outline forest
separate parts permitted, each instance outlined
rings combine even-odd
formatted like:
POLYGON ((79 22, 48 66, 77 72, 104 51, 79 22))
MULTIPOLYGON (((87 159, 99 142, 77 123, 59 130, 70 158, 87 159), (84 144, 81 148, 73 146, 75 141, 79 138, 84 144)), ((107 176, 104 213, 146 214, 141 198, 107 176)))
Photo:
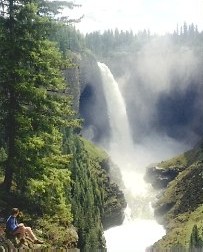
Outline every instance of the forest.
MULTIPOLYGON (((137 56, 143 47, 151 41, 164 41, 169 38, 178 48, 186 46, 192 49, 199 59, 199 67, 203 66, 202 56, 203 48, 203 33, 193 24, 176 27, 173 34, 167 34, 161 37, 146 30, 135 34, 131 31, 108 30, 103 33, 95 32, 84 35, 75 29, 74 23, 83 20, 69 20, 65 17, 59 16, 61 9, 67 8, 72 12, 77 5, 71 2, 35 0, 5 0, 0 3, 0 137, 0 217, 6 218, 9 214, 11 208, 18 207, 23 213, 20 220, 29 224, 45 242, 42 248, 78 248, 85 251, 106 248, 104 236, 104 229, 110 226, 108 222, 116 216, 118 223, 122 224, 126 201, 119 185, 112 180, 109 171, 113 165, 107 153, 85 138, 81 132, 87 123, 81 110, 80 102, 81 97, 75 95, 75 89, 84 89, 81 84, 85 81, 81 71, 80 58, 95 62, 100 60, 110 64, 117 78, 127 69, 133 58, 137 56), (65 78, 64 73, 78 68, 80 79, 78 86, 67 82, 75 73, 65 78), (118 61, 123 63, 118 66, 118 61)), ((193 125, 197 135, 201 140, 203 116, 202 112, 197 124, 193 125)), ((203 241, 199 236, 197 242, 197 226, 194 225, 191 236, 191 242, 192 246, 203 241)), ((198 85, 202 84, 203 78, 201 70, 198 74, 198 85)), ((0 240, 3 246, 8 246, 6 240, 0 240)), ((197 94, 202 97, 201 91, 197 94)))
POLYGON ((0 203, 1 217, 8 217, 11 208, 18 207, 23 213, 21 221, 31 225, 45 241, 44 247, 66 248, 77 247, 82 249, 93 248, 105 248, 105 241, 103 237, 103 231, 102 220, 109 210, 113 201, 115 211, 119 212, 122 219, 122 212, 126 203, 116 184, 109 182, 108 167, 108 157, 105 152, 97 148, 81 137, 79 133, 82 127, 82 120, 73 108, 73 100, 63 74, 64 69, 71 69, 74 64, 69 54, 70 50, 67 39, 66 51, 62 51, 59 45, 60 36, 66 31, 65 36, 69 38, 69 33, 77 37, 77 34, 65 18, 57 18, 58 13, 62 7, 74 8, 74 4, 70 2, 26 1, 14 1, 1 1, 0 34, 0 53, 1 57, 0 66, 1 77, 0 92, 1 99, 0 106, 1 157, 0 174, 1 180, 0 203))

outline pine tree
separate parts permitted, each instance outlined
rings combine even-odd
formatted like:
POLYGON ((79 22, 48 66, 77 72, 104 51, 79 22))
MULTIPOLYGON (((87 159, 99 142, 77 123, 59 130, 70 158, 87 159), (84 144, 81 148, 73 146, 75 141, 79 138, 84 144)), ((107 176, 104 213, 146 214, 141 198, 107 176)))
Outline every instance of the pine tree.
POLYGON ((49 2, 44 1, 6 0, 1 7, 0 26, 0 90, 1 102, 0 106, 1 118, 1 132, 3 132, 7 158, 4 163, 5 173, 4 186, 8 192, 11 188, 12 183, 14 180, 21 191, 25 190, 27 182, 30 178, 39 178, 48 165, 56 167, 66 163, 70 158, 66 155, 62 156, 62 140, 61 127, 71 127, 77 124, 73 117, 73 112, 71 108, 71 100, 63 92, 65 83, 61 75, 61 69, 65 66, 60 53, 55 47, 53 43, 47 40, 53 26, 51 19, 57 13, 58 7, 62 6, 61 1, 53 5, 49 2))
POLYGON ((200 237, 197 225, 194 225, 192 231, 190 238, 190 248, 195 249, 193 248, 198 248, 202 247, 203 243, 201 237, 200 237))
POLYGON ((73 135, 67 138, 65 144, 67 152, 72 154, 73 158, 70 167, 71 170, 72 188, 70 199, 72 207, 72 211, 74 218, 73 222, 74 226, 78 228, 78 233, 79 239, 78 244, 79 248, 85 251, 94 251, 100 248, 104 248, 105 244, 103 237, 103 230, 101 221, 101 217, 104 206, 104 200, 102 196, 104 193, 104 187, 101 182, 102 180, 101 176, 96 173, 99 171, 102 173, 101 169, 96 162, 89 157, 83 143, 79 137, 73 135), (74 145, 71 143, 74 142, 74 145))

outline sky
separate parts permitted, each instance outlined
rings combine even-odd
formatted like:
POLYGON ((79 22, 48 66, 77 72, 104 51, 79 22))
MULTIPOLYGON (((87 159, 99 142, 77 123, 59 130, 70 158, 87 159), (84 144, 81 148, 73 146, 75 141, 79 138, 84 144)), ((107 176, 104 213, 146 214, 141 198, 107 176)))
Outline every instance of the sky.
POLYGON ((176 29, 177 25, 182 26, 185 21, 189 24, 193 23, 198 26, 200 32, 203 30, 203 0, 75 0, 74 4, 79 4, 83 5, 68 12, 69 17, 79 17, 83 15, 85 16, 80 23, 76 24, 76 28, 80 30, 83 34, 95 31, 103 31, 108 29, 131 30, 136 33, 137 32, 149 29, 152 34, 160 34, 171 33, 176 29))

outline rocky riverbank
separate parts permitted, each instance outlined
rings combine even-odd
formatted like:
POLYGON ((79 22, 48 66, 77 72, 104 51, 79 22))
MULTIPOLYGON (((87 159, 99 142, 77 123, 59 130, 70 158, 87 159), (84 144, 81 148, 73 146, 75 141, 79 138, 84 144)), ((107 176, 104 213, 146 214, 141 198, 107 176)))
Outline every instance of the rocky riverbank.
MULTIPOLYGON (((203 226, 202 216, 203 208, 203 145, 202 143, 191 150, 171 159, 149 167, 146 172, 145 179, 148 182, 157 190, 157 198, 153 205, 155 216, 159 223, 163 225, 166 229, 166 235, 160 240, 153 245, 153 248, 161 249, 172 248, 189 248, 191 245, 191 236, 193 228, 196 224, 198 230, 202 230, 203 226)), ((200 239, 202 239, 202 234, 200 231, 200 239)))

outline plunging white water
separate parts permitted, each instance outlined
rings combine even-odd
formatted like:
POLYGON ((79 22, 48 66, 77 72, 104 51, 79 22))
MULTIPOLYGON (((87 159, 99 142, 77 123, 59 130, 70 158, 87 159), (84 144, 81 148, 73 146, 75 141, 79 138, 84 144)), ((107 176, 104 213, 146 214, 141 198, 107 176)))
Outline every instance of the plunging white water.
POLYGON ((125 103, 123 99, 122 95, 119 89, 118 85, 109 69, 106 65, 102 63, 98 63, 101 70, 103 82, 103 86, 106 100, 107 104, 108 113, 111 130, 111 137, 109 143, 109 153, 116 164, 122 167, 123 165, 128 166, 130 165, 130 160, 135 156, 133 143, 131 138, 129 125, 126 110, 125 103))
POLYGON ((98 63, 102 73, 103 85, 107 104, 109 120, 111 128, 111 133, 110 150, 112 151, 113 147, 115 147, 117 151, 121 150, 125 152, 126 148, 128 149, 128 150, 133 148, 133 144, 131 138, 129 126, 127 116, 125 104, 121 93, 119 89, 118 85, 109 69, 106 65, 102 63, 98 63))
MULTIPOLYGON (((119 166, 125 186, 128 189, 135 199, 141 196, 145 201, 148 191, 148 187, 143 179, 143 173, 138 172, 137 167, 140 166, 139 159, 136 155, 139 155, 132 141, 125 103, 117 83, 109 69, 104 63, 98 63, 101 73, 103 82, 103 86, 106 99, 109 119, 111 130, 111 135, 108 152, 115 163, 119 166)), ((107 250, 111 252, 122 251, 129 252, 127 251, 140 252, 145 251, 146 247, 153 244, 157 240, 164 235, 164 229, 152 219, 144 219, 143 217, 135 216, 132 219, 131 210, 128 206, 126 210, 126 216, 123 225, 109 229, 105 232, 105 236, 107 244, 107 250)), ((149 212, 149 203, 146 204, 149 212)))
POLYGON ((105 230, 105 235, 107 246, 107 251, 110 252, 143 252, 147 249, 146 248, 153 244, 156 241, 163 235, 164 235, 164 231, 162 227, 157 224, 156 221, 152 220, 140 219, 136 219, 117 227, 114 227, 106 231, 105 230))
POLYGON ((131 137, 129 124, 124 100, 120 91, 118 85, 109 69, 106 65, 102 63, 97 63, 100 68, 102 76, 104 92, 106 98, 108 113, 109 121, 111 129, 111 136, 109 142, 109 147, 107 151, 110 155, 113 161, 119 166, 126 188, 129 188, 133 193, 142 194, 146 193, 147 188, 148 188, 146 184, 143 180, 143 173, 138 172, 136 169, 140 163, 139 157, 136 157, 140 151, 136 150, 131 137))

